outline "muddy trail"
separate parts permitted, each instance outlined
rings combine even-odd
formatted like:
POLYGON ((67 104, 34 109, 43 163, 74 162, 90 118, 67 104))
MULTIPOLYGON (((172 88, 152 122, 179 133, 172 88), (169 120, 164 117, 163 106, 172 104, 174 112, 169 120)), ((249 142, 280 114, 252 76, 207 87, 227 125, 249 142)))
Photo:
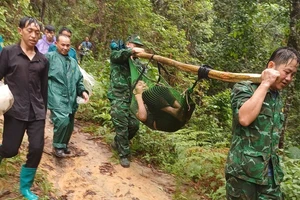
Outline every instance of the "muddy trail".
MULTIPOLYGON (((152 168, 146 166, 133 159, 130 168, 124 168, 120 166, 109 145, 98 139, 93 139, 90 134, 81 132, 81 128, 75 121, 75 128, 69 146, 72 153, 67 158, 56 158, 52 153, 52 144, 51 146, 53 132, 51 123, 46 119, 45 142, 44 153, 38 170, 40 170, 47 175, 47 179, 52 185, 56 195, 51 194, 51 199, 72 200, 172 200, 172 193, 175 189, 175 182, 172 176, 163 173, 152 168)), ((33 188, 33 192, 39 189, 33 188)))

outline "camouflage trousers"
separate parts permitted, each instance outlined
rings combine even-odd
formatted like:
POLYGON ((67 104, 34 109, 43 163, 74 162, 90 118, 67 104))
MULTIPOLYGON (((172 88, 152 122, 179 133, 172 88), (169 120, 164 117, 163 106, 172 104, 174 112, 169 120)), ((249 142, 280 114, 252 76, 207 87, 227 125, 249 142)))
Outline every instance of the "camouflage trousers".
POLYGON ((111 100, 111 111, 110 113, 115 130, 116 134, 114 140, 119 153, 119 156, 126 156, 130 154, 130 151, 129 142, 136 134, 139 128, 139 122, 133 113, 131 112, 130 107, 130 103, 115 100, 111 100))
POLYGON ((272 176, 270 176, 268 181, 268 185, 260 185, 243 180, 227 174, 226 177, 226 194, 227 200, 272 200, 270 199, 279 200, 283 200, 283 196, 279 185, 276 185, 272 176))

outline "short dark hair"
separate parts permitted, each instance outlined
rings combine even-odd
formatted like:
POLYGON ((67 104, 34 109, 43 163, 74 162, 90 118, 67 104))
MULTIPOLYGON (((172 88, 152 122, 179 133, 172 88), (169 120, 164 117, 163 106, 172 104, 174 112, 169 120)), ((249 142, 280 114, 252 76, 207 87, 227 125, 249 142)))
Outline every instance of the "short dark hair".
POLYGON ((60 29, 58 34, 62 34, 63 31, 66 31, 70 33, 71 35, 72 33, 72 32, 69 28, 65 27, 63 27, 60 29))
POLYGON ((33 23, 34 24, 36 25, 34 26, 37 26, 41 29, 42 26, 41 23, 38 22, 35 18, 26 16, 22 18, 21 19, 19 23, 19 28, 23 29, 24 28, 33 23))
POLYGON ((69 38, 69 37, 63 34, 58 34, 56 38, 56 41, 59 42, 61 37, 64 37, 69 38))
POLYGON ((55 27, 51 25, 46 25, 44 29, 46 30, 55 32, 55 27))
POLYGON ((267 64, 271 61, 272 61, 277 65, 284 64, 288 63, 291 59, 294 60, 296 60, 299 65, 300 61, 300 57, 299 52, 295 49, 291 47, 281 47, 277 49, 276 49, 272 54, 267 64))

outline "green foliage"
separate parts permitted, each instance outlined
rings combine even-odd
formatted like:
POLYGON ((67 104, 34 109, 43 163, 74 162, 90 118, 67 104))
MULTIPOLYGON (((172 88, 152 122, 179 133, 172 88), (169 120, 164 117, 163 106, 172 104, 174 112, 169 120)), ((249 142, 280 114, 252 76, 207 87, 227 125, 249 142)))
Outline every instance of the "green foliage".
MULTIPOLYGON (((212 10, 212 2, 204 0, 196 1, 184 1, 186 0, 178 1, 173 1, 167 0, 165 1, 154 1, 155 12, 161 15, 170 20, 171 23, 176 26, 180 30, 184 30, 185 34, 185 37, 190 43, 188 47, 190 54, 197 58, 204 59, 207 55, 206 49, 211 48, 209 41, 213 35, 212 28, 214 17, 212 10)), ((188 61, 191 62, 191 60, 188 61)))
POLYGON ((30 7, 30 1, 28 0, 2 0, 4 1, 0 1, 0 32, 4 39, 4 46, 15 43, 19 40, 19 35, 17 31, 18 26, 19 22, 20 19, 25 16, 35 16, 30 7))
POLYGON ((172 166, 177 159, 177 155, 175 151, 175 146, 170 139, 169 140, 167 134, 162 133, 157 131, 150 131, 147 127, 143 126, 142 126, 140 131, 138 135, 133 139, 133 143, 131 147, 133 154, 140 157, 146 162, 155 166, 160 166, 164 168, 167 168, 172 166))
POLYGON ((222 186, 219 187, 216 191, 211 193, 209 196, 210 196, 212 200, 226 200, 226 192, 225 183, 225 179, 223 179, 224 182, 222 186))
POLYGON ((197 146, 197 142, 193 133, 188 132, 188 130, 184 129, 175 133, 168 134, 155 131, 150 131, 147 127, 142 126, 138 136, 135 137, 131 147, 134 155, 142 158, 147 163, 152 165, 159 166, 171 173, 175 174, 180 184, 189 184, 196 190, 190 191, 185 191, 185 194, 181 194, 177 199, 181 199, 185 196, 189 196, 188 192, 200 194, 212 194, 219 197, 223 195, 214 192, 219 188, 224 186, 224 165, 227 155, 228 149, 218 149, 206 147, 201 147, 197 146))
POLYGON ((282 190, 286 199, 297 200, 300 195, 300 160, 298 159, 292 159, 285 157, 285 158, 282 163, 282 164, 285 174, 283 183, 281 185, 282 190))
POLYGON ((294 159, 300 159, 300 149, 297 147, 291 146, 293 147, 289 147, 287 151, 287 154, 289 158, 294 159))
POLYGON ((289 97, 292 97, 292 100, 291 105, 289 105, 290 111, 289 115, 287 117, 287 125, 285 141, 286 141, 285 144, 287 146, 299 146, 300 142, 300 136, 299 131, 300 133, 299 118, 299 110, 300 104, 299 100, 300 96, 299 89, 296 90, 299 91, 289 97))
POLYGON ((228 0, 224 1, 214 0, 214 10, 217 17, 215 21, 214 32, 215 32, 214 39, 218 46, 212 49, 213 57, 209 58, 209 61, 218 67, 218 69, 236 72, 260 72, 264 67, 271 52, 276 48, 284 44, 283 41, 286 37, 286 32, 288 25, 288 8, 276 3, 266 3, 254 1, 230 1, 228 0))
MULTIPOLYGON (((213 11, 216 17, 214 19, 212 30, 214 34, 210 41, 213 45, 212 48, 207 49, 207 56, 204 62, 209 64, 215 69, 225 71, 251 73, 260 73, 265 67, 269 57, 274 50, 280 46, 287 44, 287 34, 289 18, 288 13, 289 6, 280 2, 265 2, 250 0, 252 1, 224 0, 213 0, 213 11)), ((218 92, 223 89, 228 87, 231 85, 225 83, 214 81, 214 87, 210 89, 212 93, 218 92)))
MULTIPOLYGON (((231 118, 230 95, 230 90, 228 89, 215 95, 209 96, 204 96, 201 100, 200 104, 195 111, 192 118, 189 122, 187 126, 188 131, 183 131, 185 132, 194 133, 197 137, 197 145, 201 146, 208 145, 218 147, 224 147, 229 145, 231 133, 231 118)), ((179 134, 182 131, 178 131, 179 134)))
POLYGON ((78 118, 83 120, 97 123, 101 123, 103 125, 110 124, 110 114, 109 116, 110 106, 109 101, 106 96, 109 80, 109 67, 107 62, 102 64, 90 58, 83 62, 82 67, 88 73, 95 78, 96 82, 93 88, 93 91, 88 104, 81 104, 77 113, 78 118))
POLYGON ((220 186, 224 185, 224 178, 223 169, 226 159, 227 150, 217 150, 209 148, 194 147, 190 147, 178 152, 178 158, 177 162, 173 166, 174 173, 181 177, 184 180, 189 179, 193 181, 193 186, 199 194, 204 194, 211 193, 217 190, 220 186))
POLYGON ((3 159, 0 166, 0 177, 3 178, 8 177, 13 174, 19 173, 19 168, 21 165, 23 161, 20 154, 18 154, 18 155, 12 158, 7 159, 3 159))
MULTIPOLYGON (((85 104, 80 104, 77 114, 77 118, 83 120, 98 123, 103 123, 103 124, 107 123, 110 119, 109 113, 110 109, 110 107, 108 99, 98 97, 101 96, 101 91, 100 93, 96 92, 93 92, 92 97, 91 95, 89 103, 85 104)), ((94 87, 94 90, 102 90, 102 87, 100 87, 100 83, 98 81, 94 87)))
POLYGON ((208 115, 216 116, 215 117, 218 123, 218 127, 223 127, 226 131, 230 131, 231 129, 231 115, 232 117, 231 110, 230 98, 231 90, 227 89, 217 94, 212 96, 208 96, 203 99, 203 104, 205 108, 204 112, 208 115))

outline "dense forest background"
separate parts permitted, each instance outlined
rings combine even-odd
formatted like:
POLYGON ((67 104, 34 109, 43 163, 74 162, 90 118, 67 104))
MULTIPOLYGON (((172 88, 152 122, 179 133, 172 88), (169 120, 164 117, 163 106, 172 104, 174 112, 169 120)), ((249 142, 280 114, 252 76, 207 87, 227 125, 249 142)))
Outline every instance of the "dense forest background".
MULTIPOLYGON (((51 24, 58 29, 63 26, 67 26, 73 31, 72 44, 77 48, 87 35, 93 44, 92 53, 81 66, 94 76, 98 83, 94 89, 91 103, 81 107, 78 118, 98 124, 97 128, 90 131, 96 134, 105 134, 108 141, 112 138, 112 127, 109 114, 109 104, 106 98, 106 92, 109 81, 109 58, 110 50, 109 45, 112 39, 125 39, 132 34, 138 34, 144 43, 147 52, 167 57, 185 63, 197 65, 208 64, 216 70, 235 72, 254 73, 260 73, 265 66, 271 53, 280 46, 291 46, 300 51, 300 39, 299 34, 300 20, 300 0, 250 0, 246 1, 236 0, 57 0, 1 0, 0 5, 0 33, 4 38, 6 46, 18 41, 17 26, 20 18, 25 15, 37 17, 44 25, 51 24)), ((224 199, 224 178, 223 171, 231 135, 230 90, 233 84, 215 80, 202 80, 197 84, 192 96, 197 106, 192 118, 185 128, 173 134, 166 134, 149 130, 145 126, 140 130, 141 134, 135 139, 133 148, 135 155, 147 162, 176 175, 181 184, 190 186, 173 197, 177 199, 198 199, 194 195, 204 195, 208 198, 215 199, 224 199)), ((286 119, 281 145, 282 149, 283 166, 286 172, 286 177, 282 187, 288 200, 300 196, 300 175, 299 152, 300 137, 299 133, 300 83, 300 74, 298 73, 295 81, 283 94, 285 104, 284 108, 286 119)), ((174 87, 180 89, 190 87, 197 78, 195 75, 179 71, 171 67, 167 68, 173 76, 169 80, 174 87)))

